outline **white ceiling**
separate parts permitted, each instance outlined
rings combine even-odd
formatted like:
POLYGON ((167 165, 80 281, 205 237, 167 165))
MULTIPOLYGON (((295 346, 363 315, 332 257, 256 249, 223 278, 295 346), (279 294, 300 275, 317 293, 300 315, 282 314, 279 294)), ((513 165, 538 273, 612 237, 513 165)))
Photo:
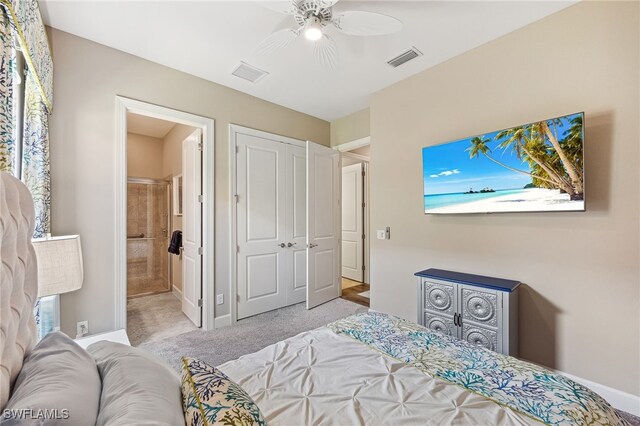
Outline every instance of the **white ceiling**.
POLYGON ((339 46, 339 65, 335 71, 327 71, 317 65, 312 48, 302 36, 289 46, 268 56, 256 57, 251 53, 262 39, 275 30, 294 24, 293 17, 281 15, 254 1, 81 1, 40 0, 43 19, 48 25, 79 36, 238 90, 281 105, 330 121, 367 107, 369 95, 383 88, 569 6, 576 1, 340 1, 334 7, 334 14, 343 10, 367 10, 394 16, 404 23, 403 30, 393 35, 372 37, 347 36, 331 28, 327 31, 339 46), (270 72, 268 76, 254 85, 229 74, 241 60, 270 72), (417 47, 424 55, 396 69, 385 62, 412 47, 417 47))
POLYGON ((175 127, 176 123, 128 112, 127 115, 127 132, 162 139, 175 127))

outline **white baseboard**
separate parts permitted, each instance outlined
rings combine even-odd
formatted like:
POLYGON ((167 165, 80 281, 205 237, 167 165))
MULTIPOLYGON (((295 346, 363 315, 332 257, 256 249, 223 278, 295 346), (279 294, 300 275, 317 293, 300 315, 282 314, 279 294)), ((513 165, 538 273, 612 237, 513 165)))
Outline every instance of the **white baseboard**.
POLYGON ((221 328, 224 327, 231 326, 231 316, 232 315, 228 314, 227 315, 223 315, 218 317, 215 317, 215 323, 214 325, 215 329, 221 328))
POLYGON ((175 297, 179 300, 182 300, 182 291, 174 286, 172 286, 172 292, 175 297))
POLYGON ((607 400, 611 405, 617 409, 627 412, 636 416, 640 416, 640 396, 638 396, 615 389, 598 383, 556 370, 556 372, 565 376, 572 380, 589 388, 607 400))

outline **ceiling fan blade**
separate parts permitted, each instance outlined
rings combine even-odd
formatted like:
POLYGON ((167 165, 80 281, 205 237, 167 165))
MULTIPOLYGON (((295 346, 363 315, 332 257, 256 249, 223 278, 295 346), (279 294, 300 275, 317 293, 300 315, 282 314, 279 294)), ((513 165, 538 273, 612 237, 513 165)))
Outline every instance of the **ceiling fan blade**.
POLYGON ((337 67, 338 57, 338 53, 337 48, 335 43, 328 35, 324 34, 322 38, 315 42, 314 48, 315 54, 318 60, 323 67, 329 70, 333 70, 337 67))
POLYGON ((316 14, 320 9, 324 9, 329 8, 335 5, 338 1, 339 0, 313 0, 316 6, 316 14))
POLYGON ((373 12, 359 11, 347 11, 335 17, 332 21, 333 25, 339 30, 347 35, 364 36, 370 36, 391 34, 400 31, 403 27, 403 23, 397 19, 389 16, 373 12))
POLYGON ((265 7, 276 12, 284 14, 293 15, 298 12, 298 6, 296 0, 280 0, 276 1, 259 1, 260 5, 265 7))
POLYGON ((258 56, 268 54, 288 46, 292 41, 296 39, 300 32, 301 31, 288 28, 274 32, 264 39, 256 48, 253 52, 253 55, 258 56))

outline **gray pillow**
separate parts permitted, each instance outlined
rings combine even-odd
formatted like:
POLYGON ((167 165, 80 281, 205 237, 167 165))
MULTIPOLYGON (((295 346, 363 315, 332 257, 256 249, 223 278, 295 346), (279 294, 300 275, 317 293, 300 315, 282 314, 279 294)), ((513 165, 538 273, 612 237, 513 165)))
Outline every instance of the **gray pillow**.
POLYGON ((48 424, 63 425, 94 424, 97 418, 101 389, 100 377, 94 359, 64 333, 56 332, 46 335, 25 359, 22 369, 16 380, 12 394, 3 414, 3 424, 48 424), (7 410, 17 410, 12 413, 21 413, 12 418, 7 418, 7 410))
POLYGON ((175 426, 184 424, 181 395, 181 382, 178 373, 150 354, 140 349, 113 342, 101 341, 88 346, 87 350, 94 358, 102 379, 102 391, 97 425, 168 425, 175 426))

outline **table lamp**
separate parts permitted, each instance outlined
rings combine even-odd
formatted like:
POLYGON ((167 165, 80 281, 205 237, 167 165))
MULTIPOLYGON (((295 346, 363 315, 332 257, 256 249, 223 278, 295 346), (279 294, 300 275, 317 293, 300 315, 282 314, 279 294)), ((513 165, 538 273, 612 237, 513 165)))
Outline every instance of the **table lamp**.
POLYGON ((38 328, 38 339, 52 331, 58 331, 60 327, 60 318, 59 295, 80 289, 83 283, 83 262, 79 235, 72 235, 68 236, 48 237, 33 240, 38 266, 38 295, 39 301, 36 307, 36 321, 38 328))

